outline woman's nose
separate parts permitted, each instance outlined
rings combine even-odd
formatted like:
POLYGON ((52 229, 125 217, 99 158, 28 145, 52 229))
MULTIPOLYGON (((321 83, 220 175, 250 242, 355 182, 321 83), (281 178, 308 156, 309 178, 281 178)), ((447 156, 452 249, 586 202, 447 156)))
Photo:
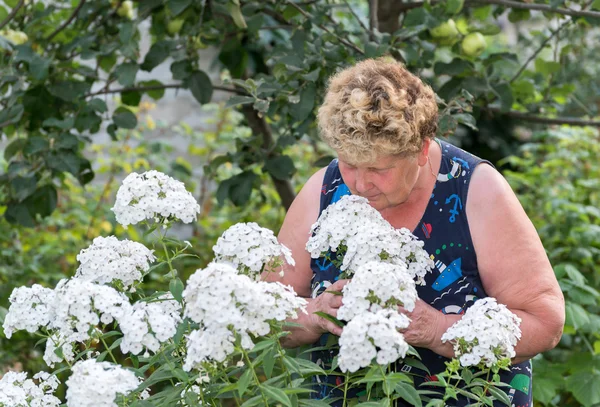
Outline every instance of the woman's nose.
POLYGON ((356 175, 355 186, 356 189, 358 193, 362 193, 367 191, 371 188, 371 184, 368 179, 367 175, 362 171, 357 171, 356 175))

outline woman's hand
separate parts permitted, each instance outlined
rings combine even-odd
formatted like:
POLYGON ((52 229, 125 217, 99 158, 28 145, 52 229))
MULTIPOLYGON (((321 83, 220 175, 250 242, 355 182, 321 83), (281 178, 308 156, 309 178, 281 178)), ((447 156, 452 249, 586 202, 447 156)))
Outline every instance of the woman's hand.
POLYGON ((409 327, 401 331, 407 343, 413 346, 428 348, 432 345, 436 338, 437 332, 437 328, 440 323, 440 316, 442 313, 420 299, 417 299, 414 310, 410 312, 401 306, 397 307, 399 312, 406 315, 411 321, 409 327))
POLYGON ((342 296, 337 294, 330 293, 330 291, 334 291, 341 292, 343 287, 351 280, 344 279, 346 280, 339 280, 330 286, 323 292, 315 298, 310 301, 307 307, 307 311, 309 315, 310 326, 307 328, 314 332, 321 334, 328 332, 340 336, 343 328, 338 326, 334 323, 314 313, 319 312, 325 313, 337 318, 337 313, 342 304, 342 296))
POLYGON ((406 315, 411 321, 409 327, 402 331, 406 342, 413 346, 418 347, 427 348, 437 353, 450 358, 453 354, 452 346, 448 343, 444 344, 441 341, 441 337, 448 328, 462 316, 458 315, 446 315, 441 312, 420 299, 417 299, 414 310, 410 313, 404 307, 398 307, 398 311, 406 315))

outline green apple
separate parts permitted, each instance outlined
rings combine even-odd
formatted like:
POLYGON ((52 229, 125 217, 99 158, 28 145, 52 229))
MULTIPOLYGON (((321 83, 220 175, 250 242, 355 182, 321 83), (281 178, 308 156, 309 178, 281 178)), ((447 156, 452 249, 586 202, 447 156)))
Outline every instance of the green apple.
POLYGON ((127 18, 131 20, 134 17, 133 12, 133 2, 129 0, 125 0, 127 1, 123 1, 123 2, 117 10, 117 14, 122 17, 127 18))
POLYGON ((4 37, 11 42, 16 45, 21 45, 28 41, 28 37, 24 32, 12 30, 13 29, 7 29, 0 31, 0 36, 4 37))
POLYGON ((445 22, 429 30, 432 37, 437 38, 456 38, 459 34, 455 21, 452 19, 450 19, 445 22))
POLYGON ((478 32, 474 32, 467 35, 463 40, 461 44, 461 48, 465 55, 469 56, 474 57, 479 55, 486 49, 487 45, 485 38, 482 34, 478 32))
POLYGON ((174 35, 180 32, 183 25, 185 21, 184 19, 175 19, 168 22, 167 26, 167 30, 169 34, 174 35))

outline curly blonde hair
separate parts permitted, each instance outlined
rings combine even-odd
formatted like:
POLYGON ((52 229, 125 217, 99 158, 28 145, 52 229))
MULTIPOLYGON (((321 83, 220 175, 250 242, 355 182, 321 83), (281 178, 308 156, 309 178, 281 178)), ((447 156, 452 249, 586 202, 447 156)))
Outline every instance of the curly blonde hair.
POLYGON ((356 163, 374 162, 379 155, 390 155, 411 156, 421 151, 424 140, 435 136, 437 129, 438 108, 433 90, 405 68, 402 64, 387 58, 365 60, 334 75, 330 80, 324 102, 317 113, 321 137, 324 141, 346 160, 356 163))

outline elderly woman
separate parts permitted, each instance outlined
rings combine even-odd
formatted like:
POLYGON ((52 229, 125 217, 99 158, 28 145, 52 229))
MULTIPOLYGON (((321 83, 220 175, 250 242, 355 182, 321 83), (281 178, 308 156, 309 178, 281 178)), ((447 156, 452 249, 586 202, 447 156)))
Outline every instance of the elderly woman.
MULTIPOLYGON (((445 369, 444 362, 453 356, 453 345, 441 341, 442 335, 476 299, 489 296, 494 297, 522 319, 522 338, 518 344, 512 370, 502 374, 502 382, 511 383, 509 394, 514 406, 532 406, 530 358, 555 346, 561 337, 564 320, 564 299, 537 233, 507 182, 490 163, 436 138, 438 110, 433 90, 398 63, 382 59, 364 61, 333 76, 318 117, 322 139, 337 152, 338 158, 312 176, 292 204, 279 234, 280 241, 292 250, 297 265, 286 273, 283 282, 292 285, 299 294, 309 298, 308 314, 297 320, 305 329, 295 328, 285 344, 290 347, 322 341, 329 334, 340 335, 342 328, 316 315, 320 311, 336 316, 342 297, 327 292, 340 290, 348 280, 338 280, 339 269, 311 257, 305 249, 311 226, 325 208, 347 193, 362 196, 395 228, 406 227, 425 243, 424 249, 433 257, 436 267, 426 278, 426 285, 418 287, 419 300, 413 312, 407 314, 412 321, 404 335, 407 342, 417 348, 432 376, 407 365, 397 366, 403 371, 413 373, 417 385, 445 369)), ((334 385, 321 384, 320 397, 334 396, 335 378, 324 378, 334 385)), ((327 364, 333 355, 324 353, 316 356, 327 364)), ((459 400, 456 405, 467 405, 468 400, 459 400)))

